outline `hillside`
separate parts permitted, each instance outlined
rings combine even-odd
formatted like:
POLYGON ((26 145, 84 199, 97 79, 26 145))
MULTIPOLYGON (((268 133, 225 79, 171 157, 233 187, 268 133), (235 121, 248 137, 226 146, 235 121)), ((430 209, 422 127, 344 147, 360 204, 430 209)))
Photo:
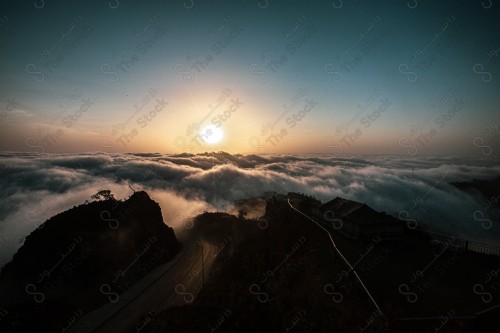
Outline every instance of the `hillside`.
POLYGON ((205 287, 192 304, 174 308, 149 317, 148 324, 143 328, 147 332, 188 332, 208 330, 223 332, 288 331, 305 332, 414 332, 434 332, 436 328, 441 332, 495 332, 498 310, 482 313, 497 303, 498 278, 491 277, 500 264, 499 257, 457 250, 450 244, 435 242, 420 232, 408 232, 399 240, 384 240, 378 237, 368 240, 346 237, 332 228, 328 229, 339 249, 356 270, 385 315, 380 315, 354 275, 333 248, 327 235, 319 227, 290 208, 288 199, 292 200, 302 211, 314 210, 316 202, 300 201, 297 197, 280 195, 268 200, 265 217, 258 220, 246 220, 224 213, 205 213, 195 218, 195 229, 200 237, 217 244, 220 250, 215 258, 210 272, 206 272, 205 287), (495 302, 485 303, 483 295, 490 295, 495 302), (484 294, 476 290, 478 282, 483 288, 484 294), (435 319, 410 319, 422 317, 435 319))
POLYGON ((206 213, 196 217, 194 230, 199 237, 217 244, 219 251, 214 260, 211 272, 207 272, 205 287, 191 305, 175 308, 156 314, 144 331, 149 332, 192 332, 216 330, 220 332, 279 332, 288 329, 298 332, 324 332, 328 331, 359 332, 359 326, 364 326, 370 317, 374 318, 373 326, 380 328, 385 325, 355 280, 350 275, 346 280, 352 285, 347 292, 341 292, 333 288, 335 276, 346 267, 332 251, 327 236, 316 227, 291 212, 289 208, 281 202, 271 200, 267 206, 265 217, 257 221, 241 219, 225 213, 206 213))
POLYGON ((29 331, 58 331, 74 318, 108 302, 115 302, 121 292, 126 290, 159 264, 166 262, 180 251, 180 245, 175 236, 173 230, 164 224, 160 206, 145 192, 136 192, 128 200, 122 201, 111 199, 84 204, 53 216, 27 237, 23 245, 14 256, 11 262, 4 266, 0 275, 0 307, 6 314, 0 322, 0 331, 24 332, 29 331))

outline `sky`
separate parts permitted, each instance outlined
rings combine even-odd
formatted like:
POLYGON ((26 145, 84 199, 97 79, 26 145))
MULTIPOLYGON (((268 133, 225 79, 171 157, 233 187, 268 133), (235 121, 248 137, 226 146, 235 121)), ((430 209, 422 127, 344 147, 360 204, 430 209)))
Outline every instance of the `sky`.
POLYGON ((130 152, 191 153, 222 150, 234 154, 329 154, 337 156, 364 154, 434 155, 493 156, 500 150, 499 79, 500 28, 498 24, 499 4, 495 1, 363 1, 359 0, 313 1, 240 0, 234 1, 143 1, 119 0, 101 1, 11 0, 0 4, 0 150, 36 153, 130 152))

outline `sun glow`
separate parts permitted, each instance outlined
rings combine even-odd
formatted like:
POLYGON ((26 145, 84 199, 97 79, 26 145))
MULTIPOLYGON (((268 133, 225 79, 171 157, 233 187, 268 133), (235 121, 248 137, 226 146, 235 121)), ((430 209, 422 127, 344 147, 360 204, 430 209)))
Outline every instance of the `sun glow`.
POLYGON ((223 138, 223 134, 222 130, 218 127, 212 125, 208 125, 199 134, 203 141, 209 144, 215 144, 220 142, 223 138))

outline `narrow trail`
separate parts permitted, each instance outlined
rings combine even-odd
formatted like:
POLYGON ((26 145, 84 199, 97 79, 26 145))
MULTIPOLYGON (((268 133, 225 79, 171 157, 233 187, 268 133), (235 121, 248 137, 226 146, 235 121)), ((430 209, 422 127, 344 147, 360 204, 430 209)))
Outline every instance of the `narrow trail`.
POLYGON ((323 231, 327 234, 333 247, 349 268, 348 272, 352 271, 360 283, 362 287, 365 291, 373 304, 380 314, 384 315, 383 314, 380 308, 370 292, 363 282, 354 268, 345 257, 340 250, 336 245, 329 231, 325 228, 322 225, 306 214, 297 209, 291 204, 289 199, 287 199, 289 206, 294 210, 306 218, 311 221, 323 231))

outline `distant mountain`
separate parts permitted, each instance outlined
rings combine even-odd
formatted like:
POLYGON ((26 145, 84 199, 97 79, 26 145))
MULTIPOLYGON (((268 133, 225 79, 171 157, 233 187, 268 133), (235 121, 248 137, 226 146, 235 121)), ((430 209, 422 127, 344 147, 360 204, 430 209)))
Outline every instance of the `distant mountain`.
POLYGON ((158 265, 168 261, 182 248, 174 235, 173 229, 164 224, 160 206, 148 196, 147 192, 137 192, 124 201, 110 199, 83 204, 56 215, 49 219, 27 237, 23 245, 14 256, 12 261, 5 265, 0 274, 0 309, 3 314, 0 324, 0 331, 19 332, 32 331, 57 332, 74 316, 78 316, 106 303, 115 301, 119 294, 126 290, 158 265))
POLYGON ((452 182, 451 184, 460 189, 466 192, 471 193, 478 192, 485 196, 490 203, 494 206, 500 208, 500 175, 496 178, 491 180, 486 180, 474 179, 470 182, 452 182))

